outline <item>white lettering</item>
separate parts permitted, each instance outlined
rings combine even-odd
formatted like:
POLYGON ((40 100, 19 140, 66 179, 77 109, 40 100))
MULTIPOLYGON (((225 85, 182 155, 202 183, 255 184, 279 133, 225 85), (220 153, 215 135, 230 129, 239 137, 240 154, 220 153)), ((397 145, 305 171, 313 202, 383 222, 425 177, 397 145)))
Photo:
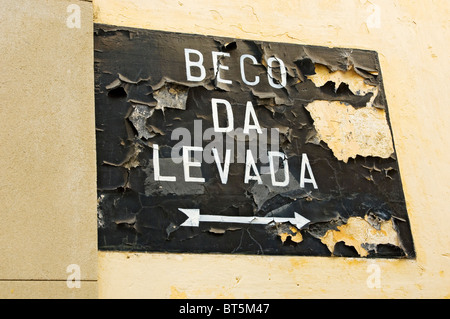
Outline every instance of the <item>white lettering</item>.
POLYGON ((274 186, 278 186, 283 187, 288 185, 289 183, 289 176, 288 163, 286 155, 284 153, 276 151, 270 151, 268 152, 270 169, 272 184, 274 186), (284 181, 276 181, 275 176, 274 161, 274 157, 277 157, 282 158, 283 162, 284 170, 284 181))
POLYGON ((194 146, 183 146, 183 164, 185 179, 186 182, 201 182, 202 184, 206 180, 202 177, 191 177, 190 174, 190 167, 201 167, 201 162, 193 161, 190 160, 190 151, 194 151, 203 152, 203 148, 202 147, 194 146))
POLYGON ((231 157, 230 155, 232 150, 226 149, 224 163, 223 168, 221 167, 220 162, 220 158, 218 152, 216 148, 213 148, 212 150, 218 170, 222 184, 227 184, 229 169, 231 157))
POLYGON ((220 76, 220 70, 229 70, 229 67, 222 64, 223 63, 218 63, 219 61, 219 56, 230 57, 230 53, 221 52, 217 52, 213 51, 212 53, 213 61, 214 73, 216 77, 217 82, 225 83, 228 84, 232 84, 232 81, 223 79, 220 76))
POLYGON ((248 81, 245 76, 244 61, 246 59, 250 59, 253 63, 255 66, 257 63, 257 61, 255 57, 251 55, 247 54, 243 54, 240 58, 240 67, 241 77, 244 83, 247 85, 253 86, 258 84, 260 80, 259 76, 255 76, 255 77, 254 81, 248 81))
POLYGON ((300 188, 304 188, 305 187, 305 183, 312 183, 314 188, 314 189, 318 189, 318 187, 313 174, 307 155, 308 154, 303 153, 302 156, 301 170, 300 179, 300 188), (308 171, 308 175, 309 173, 310 178, 305 178, 305 167, 308 171))
POLYGON ((212 111, 214 130, 216 132, 229 132, 233 131, 234 127, 234 121, 232 108, 230 103, 226 100, 222 99, 212 98, 211 101, 212 111), (228 126, 223 128, 219 126, 218 111, 217 106, 219 103, 225 105, 226 107, 228 126))
POLYGON ((287 82, 286 75, 286 69, 283 61, 282 60, 275 57, 272 57, 267 60, 268 68, 268 79, 269 83, 273 88, 277 88, 279 89, 285 87, 287 82), (273 78, 273 69, 272 64, 275 60, 279 63, 281 78, 281 84, 278 84, 274 83, 273 78))
POLYGON ((258 133, 258 134, 262 134, 262 131, 259 124, 255 111, 251 102, 252 101, 248 101, 246 107, 246 111, 245 116, 243 133, 245 134, 249 134, 249 130, 252 129, 256 129, 258 133), (252 117, 254 124, 255 125, 250 125, 250 116, 252 117))
POLYGON ((193 49, 185 48, 184 50, 185 54, 186 70, 187 81, 201 81, 205 78, 206 74, 206 71, 203 65, 203 56, 201 52, 197 50, 193 49), (191 70, 192 67, 197 67, 200 71, 200 75, 198 76, 192 75, 191 70), (198 61, 191 61, 190 58, 190 54, 194 54, 198 56, 199 57, 198 61))
POLYGON ((247 150, 246 163, 244 181, 246 184, 251 180, 257 180, 259 185, 263 183, 261 179, 260 175, 257 169, 255 161, 252 154, 251 150, 247 150), (257 174, 251 176, 250 173, 250 169, 251 169, 257 174))
POLYGON ((176 181, 176 177, 174 176, 161 176, 160 174, 159 155, 159 145, 157 144, 153 144, 153 156, 154 176, 154 180, 157 181, 172 181, 172 182, 176 181))

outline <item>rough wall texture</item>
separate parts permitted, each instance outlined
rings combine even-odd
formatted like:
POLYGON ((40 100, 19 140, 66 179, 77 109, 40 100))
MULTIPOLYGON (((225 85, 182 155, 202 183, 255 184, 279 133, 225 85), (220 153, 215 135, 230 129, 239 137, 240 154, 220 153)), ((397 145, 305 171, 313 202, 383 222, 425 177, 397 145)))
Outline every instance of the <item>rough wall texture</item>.
POLYGON ((97 262, 96 241, 96 223, 95 173, 94 97, 93 86, 92 3, 84 1, 13 1, 5 0, 0 3, 0 24, 1 28, 0 49, 2 60, 0 71, 0 117, 2 122, 0 130, 1 147, 0 162, 2 169, 0 175, 0 214, 2 221, 0 225, 0 294, 2 298, 96 297, 97 262), (77 277, 70 284, 71 288, 65 282, 72 274, 77 277), (73 287, 77 278, 81 288, 73 287))
MULTIPOLYGON (((448 126, 450 94, 447 76, 450 62, 448 48, 450 8, 447 1, 330 1, 245 1, 177 0, 165 1, 123 0, 65 1, 3 0, 0 13, 2 65, 0 76, 2 152, 0 156, 2 171, 0 183, 1 227, 0 295, 4 298, 25 297, 96 297, 97 262, 93 55, 92 36, 92 4, 94 22, 114 25, 269 41, 355 48, 378 51, 397 155, 416 249, 416 258, 412 260, 333 258, 324 257, 250 256, 171 254, 99 253, 99 297, 219 298, 223 297, 276 298, 339 297, 437 298, 450 297, 450 244, 448 214, 450 145, 448 126), (66 281, 71 274, 67 267, 75 263, 81 268, 81 289, 69 287, 66 281), (79 6, 81 21, 76 18, 77 8, 71 5, 79 6)), ((323 238, 330 247, 339 239, 350 244, 354 239, 353 226, 361 233, 367 226, 363 220, 356 220, 323 238)), ((337 143, 336 149, 341 150, 344 158, 355 153, 337 143)), ((380 230, 391 241, 388 225, 380 225, 380 230)), ((369 237, 378 240, 377 232, 370 228, 369 237)), ((325 130, 321 136, 325 139, 333 137, 325 130)), ((336 81, 345 75, 334 74, 336 81)), ((290 240, 302 240, 295 235, 290 240)))
MULTIPOLYGON (((100 253, 99 283, 100 297, 124 296, 133 297, 284 297, 449 297, 449 261, 448 208, 443 199, 450 195, 447 181, 450 176, 446 166, 449 162, 447 127, 449 93, 446 87, 445 71, 449 66, 447 39, 449 35, 449 7, 446 1, 427 2, 417 1, 299 1, 295 2, 267 1, 250 2, 246 1, 175 1, 152 3, 144 1, 94 1, 94 21, 98 23, 260 40, 367 49, 379 52, 389 113, 417 254, 416 260, 357 260, 349 258, 330 259, 326 258, 169 254, 100 253)), ((336 153, 344 159, 360 151, 361 143, 358 135, 345 149, 327 128, 319 129, 320 136, 335 145, 336 153)), ((366 225, 362 220, 353 220, 350 227, 329 234, 324 240, 332 246, 336 238, 350 242, 355 239, 351 228, 356 227, 360 235, 366 225)), ((383 134, 373 143, 380 146, 373 150, 385 156, 393 147, 383 134)), ((311 105, 311 110, 318 116, 330 116, 326 105, 311 105)), ((351 126, 345 125, 344 129, 362 132, 372 129, 352 122, 351 126)), ((350 123, 354 114, 342 110, 342 123, 350 123)), ((376 119, 381 113, 364 114, 376 119)), ((334 74, 336 81, 343 78, 343 74, 334 74)), ((366 236, 376 236, 376 232, 369 228, 372 233, 366 236)))

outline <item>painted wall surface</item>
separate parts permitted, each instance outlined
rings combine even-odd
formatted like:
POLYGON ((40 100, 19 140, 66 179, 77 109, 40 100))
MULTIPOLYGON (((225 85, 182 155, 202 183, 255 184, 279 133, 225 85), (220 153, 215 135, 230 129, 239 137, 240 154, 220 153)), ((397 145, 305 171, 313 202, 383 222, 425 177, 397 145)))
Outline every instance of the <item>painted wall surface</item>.
POLYGON ((450 69, 448 48, 450 7, 447 1, 250 1, 144 1, 94 0, 94 22, 98 23, 159 30, 231 37, 247 39, 375 50, 379 55, 395 143, 417 256, 415 260, 303 257, 245 256, 210 254, 184 254, 99 252, 99 298, 115 297, 124 298, 144 297, 157 298, 403 298, 442 298, 450 296, 450 238, 447 231, 450 210, 444 201, 450 194, 448 185, 450 156, 447 120, 450 116, 448 83, 445 70, 450 69))
POLYGON ((97 298, 97 264, 95 139, 93 78, 92 3, 84 1, 67 1, 3 0, 0 5, 0 50, 1 56, 0 79, 0 151, 0 217, 0 298, 97 298))
POLYGON ((330 1, 175 0, 163 1, 128 0, 20 0, 2 0, 0 13, 2 66, 0 70, 0 137, 1 141, 0 210, 2 221, 0 225, 0 298, 76 298, 365 298, 450 298, 450 259, 449 210, 446 199, 450 197, 450 160, 448 128, 450 94, 448 87, 450 20, 450 6, 447 0, 435 1, 330 1), (275 256, 245 256, 210 254, 127 253, 97 251, 97 232, 94 101, 93 39, 92 22, 176 32, 183 32, 258 40, 376 50, 379 55, 394 138, 417 257, 409 260, 275 256), (70 288, 67 282, 74 273, 70 265, 79 265, 81 288, 70 288), (77 10, 78 5, 80 21, 73 15, 77 10))

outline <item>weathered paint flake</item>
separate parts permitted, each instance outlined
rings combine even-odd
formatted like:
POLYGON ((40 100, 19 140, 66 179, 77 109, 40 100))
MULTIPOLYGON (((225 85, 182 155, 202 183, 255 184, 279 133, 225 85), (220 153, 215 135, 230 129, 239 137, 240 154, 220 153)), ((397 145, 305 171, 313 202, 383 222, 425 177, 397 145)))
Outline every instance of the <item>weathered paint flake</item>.
POLYGON ((149 107, 150 106, 139 104, 133 104, 132 106, 133 108, 132 113, 127 117, 133 125, 137 132, 139 138, 149 139, 155 136, 155 133, 152 132, 151 129, 146 126, 146 120, 153 114, 154 110, 149 107))
POLYGON ((153 97, 158 102, 155 109, 159 109, 163 111, 163 113, 166 108, 170 108, 184 110, 186 109, 186 100, 188 96, 188 88, 181 85, 167 83, 161 88, 153 92, 153 97))
POLYGON ((378 94, 378 86, 376 85, 368 84, 368 80, 361 76, 354 70, 354 66, 350 66, 349 70, 344 70, 346 71, 339 70, 332 72, 325 66, 320 64, 315 64, 315 74, 307 76, 318 88, 324 86, 327 82, 331 82, 332 86, 336 92, 342 84, 347 85, 350 91, 354 94, 360 96, 364 96, 367 94, 371 95, 370 99, 367 101, 366 106, 372 106, 374 101, 378 94))

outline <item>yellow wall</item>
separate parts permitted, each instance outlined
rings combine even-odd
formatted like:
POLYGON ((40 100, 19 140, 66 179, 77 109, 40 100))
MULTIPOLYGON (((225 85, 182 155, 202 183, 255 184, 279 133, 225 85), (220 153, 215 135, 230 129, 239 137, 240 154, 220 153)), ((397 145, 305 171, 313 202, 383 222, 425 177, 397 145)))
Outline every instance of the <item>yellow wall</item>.
POLYGON ((447 122, 450 117, 448 81, 449 66, 450 6, 449 1, 394 1, 324 0, 320 1, 178 0, 159 1, 131 0, 19 0, 2 0, 0 13, 2 66, 0 70, 0 141, 0 212, 2 220, 0 224, 0 298, 47 297, 129 298, 138 297, 165 298, 365 298, 442 298, 450 296, 450 260, 449 209, 446 201, 450 196, 450 144, 447 122), (275 256, 242 256, 211 254, 177 254, 97 252, 93 48, 92 20, 97 23, 259 40, 367 49, 378 51, 396 149, 417 256, 411 260, 275 256), (65 281, 70 275, 66 267, 72 264, 79 265, 81 272, 81 288, 70 288, 65 281), (67 20, 73 12, 67 9, 72 3, 80 7, 80 29, 67 20), (380 285, 373 287, 374 269, 379 271, 380 285))
POLYGON ((241 0, 219 1, 204 0, 150 1, 94 0, 94 22, 160 30, 282 42, 368 49, 379 53, 395 142, 417 254, 417 260, 361 259, 348 258, 251 256, 99 252, 99 297, 214 298, 336 298, 405 298, 450 297, 450 238, 447 231, 450 210, 444 199, 449 197, 449 143, 447 122, 450 118, 448 80, 445 70, 449 70, 449 5, 447 0, 439 1, 253 1, 241 0), (373 268, 380 269, 380 287, 371 284, 373 268))

